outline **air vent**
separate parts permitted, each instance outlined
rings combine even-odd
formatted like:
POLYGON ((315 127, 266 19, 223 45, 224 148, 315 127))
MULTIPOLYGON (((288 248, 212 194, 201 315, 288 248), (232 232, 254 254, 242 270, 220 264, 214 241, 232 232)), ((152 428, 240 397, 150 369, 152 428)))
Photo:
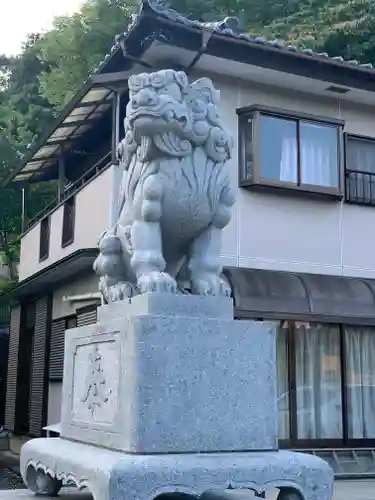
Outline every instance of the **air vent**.
POLYGON ((345 88, 332 85, 333 86, 330 86, 326 89, 327 91, 339 94, 345 94, 349 92, 350 90, 350 89, 345 88))

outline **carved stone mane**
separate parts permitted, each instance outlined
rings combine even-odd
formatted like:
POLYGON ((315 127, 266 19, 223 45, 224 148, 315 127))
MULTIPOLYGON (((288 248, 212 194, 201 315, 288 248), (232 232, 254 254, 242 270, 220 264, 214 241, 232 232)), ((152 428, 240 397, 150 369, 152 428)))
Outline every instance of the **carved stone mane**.
POLYGON ((117 148, 123 172, 118 205, 119 209, 117 224, 102 236, 99 244, 100 254, 93 267, 100 277, 100 289, 106 301, 120 300, 135 294, 154 291, 174 293, 187 286, 194 294, 229 295, 230 290, 226 282, 220 277, 221 267, 219 262, 221 230, 229 223, 234 197, 230 187, 228 161, 231 156, 233 141, 218 115, 219 93, 207 77, 189 84, 185 73, 164 69, 155 73, 132 76, 129 80, 129 100, 124 126, 126 135, 117 148))

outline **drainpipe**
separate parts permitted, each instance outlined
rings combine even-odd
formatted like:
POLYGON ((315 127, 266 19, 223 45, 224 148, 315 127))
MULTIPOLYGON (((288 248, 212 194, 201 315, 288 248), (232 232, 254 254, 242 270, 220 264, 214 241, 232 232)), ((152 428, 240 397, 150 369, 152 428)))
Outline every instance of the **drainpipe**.
POLYGON ((112 116, 112 152, 111 156, 112 162, 112 183, 110 199, 109 216, 109 227, 112 227, 116 224, 118 215, 118 199, 122 173, 120 170, 119 162, 117 156, 117 149, 120 139, 120 107, 121 95, 119 91, 115 90, 113 95, 112 116))
POLYGON ((65 161, 63 149, 61 148, 59 153, 58 166, 58 198, 59 202, 61 202, 63 198, 65 189, 65 184, 66 180, 65 173, 65 161))
POLYGON ((22 203, 21 224, 21 229, 22 233, 26 231, 28 222, 28 200, 29 186, 27 183, 22 189, 22 203))
POLYGON ((189 65, 185 68, 185 72, 187 73, 194 67, 205 52, 207 49, 208 44, 213 34, 213 31, 208 29, 203 29, 202 34, 201 46, 200 48, 189 65))

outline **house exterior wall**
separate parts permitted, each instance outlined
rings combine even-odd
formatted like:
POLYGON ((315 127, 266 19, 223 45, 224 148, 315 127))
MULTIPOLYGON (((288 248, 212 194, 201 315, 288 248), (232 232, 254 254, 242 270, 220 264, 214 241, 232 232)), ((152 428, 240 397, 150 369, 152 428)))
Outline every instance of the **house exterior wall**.
POLYGON ((62 204, 51 214, 50 229, 50 248, 48 258, 40 262, 39 257, 40 231, 40 222, 29 230, 21 239, 19 279, 21 281, 76 251, 80 249, 96 247, 99 235, 108 227, 110 202, 113 174, 113 168, 108 168, 84 187, 76 194, 75 209, 75 228, 74 241, 69 245, 63 248, 61 242, 64 209, 62 204))
POLYGON ((49 383, 48 390, 48 408, 47 421, 47 425, 51 425, 56 424, 60 422, 61 413, 62 393, 62 381, 54 381, 49 383))
MULTIPOLYGON (((335 96, 331 99, 262 86, 244 81, 236 82, 210 75, 215 85, 221 92, 221 113, 235 138, 235 148, 231 165, 233 185, 237 191, 237 202, 230 225, 224 230, 222 251, 223 265, 291 271, 375 278, 375 262, 372 256, 371 233, 367 230, 375 223, 375 209, 363 206, 348 205, 342 201, 326 200, 256 192, 238 187, 237 157, 238 153, 237 132, 238 126, 236 108, 258 104, 291 111, 344 120, 346 132, 375 138, 374 115, 375 108, 355 106, 335 96)), ((21 240, 20 281, 57 261, 78 249, 96 246, 98 235, 107 227, 111 200, 110 194, 114 175, 112 169, 108 169, 77 193, 76 204, 75 238, 71 245, 61 249, 61 239, 63 207, 59 207, 51 216, 50 256, 45 260, 39 263, 39 246, 40 224, 36 225, 21 240)))
MULTIPOLYGON (((77 303, 64 300, 64 297, 80 295, 98 292, 98 278, 92 270, 92 273, 83 276, 72 282, 70 282, 56 289, 53 294, 52 320, 72 315, 76 313, 77 303)), ((86 303, 91 301, 87 300, 84 305, 89 305, 86 303)), ((92 300, 91 303, 97 302, 96 300, 92 300)))
POLYGON ((210 75, 215 85, 221 92, 221 115, 232 132, 235 139, 235 148, 231 165, 233 185, 237 191, 237 201, 230 224, 224 229, 222 251, 224 265, 252 268, 374 278, 375 274, 375 261, 372 250, 375 241, 375 237, 369 229, 375 225, 375 208, 347 204, 342 201, 325 200, 257 192, 238 187, 238 127, 236 109, 257 104, 291 111, 344 120, 345 124, 344 132, 375 138, 375 108, 355 106, 335 96, 330 99, 277 89, 258 85, 243 81, 234 82, 210 75))
MULTIPOLYGON (((61 360, 62 365, 63 353, 64 319, 75 315, 80 308, 98 304, 98 300, 94 298, 75 302, 64 300, 64 297, 71 297, 93 293, 97 293, 98 289, 98 279, 93 271, 90 273, 86 273, 74 281, 65 284, 55 289, 53 293, 52 306, 52 336, 56 333, 62 336, 61 342, 57 342, 58 347, 54 353, 50 352, 50 361, 52 355, 55 368, 57 359, 61 360), (62 323, 62 327, 58 327, 57 332, 54 332, 54 325, 62 323)), ((62 391, 62 385, 61 374, 58 378, 54 377, 56 369, 52 374, 51 365, 50 366, 48 389, 47 425, 55 424, 59 422, 60 418, 62 391)), ((51 342, 51 349, 54 348, 55 342, 51 342)))
MULTIPOLYGON (((314 97, 269 87, 263 87, 243 81, 234 82, 210 75, 221 94, 221 114, 236 140, 231 167, 233 185, 237 193, 237 201, 230 224, 223 232, 222 263, 226 266, 375 278, 375 261, 371 253, 375 238, 369 229, 375 225, 375 208, 351 205, 338 201, 262 193, 238 188, 238 169, 237 165, 238 145, 236 108, 258 104, 291 111, 345 120, 345 132, 371 137, 375 137, 374 109, 354 106, 335 96, 331 99, 314 97)), ((21 249, 21 280, 78 248, 95 246, 98 235, 107 227, 112 173, 108 170, 77 194, 76 217, 76 239, 70 247, 62 249, 60 244, 62 216, 62 210, 58 209, 53 216, 50 258, 39 264, 36 252, 28 252, 28 248, 39 248, 39 225, 23 237, 21 249)), ((64 295, 75 295, 97 291, 97 278, 92 274, 55 291, 53 299, 53 320, 75 313, 73 305, 62 300, 64 295)), ((49 382, 48 425, 59 421, 61 400, 61 381, 49 382)))

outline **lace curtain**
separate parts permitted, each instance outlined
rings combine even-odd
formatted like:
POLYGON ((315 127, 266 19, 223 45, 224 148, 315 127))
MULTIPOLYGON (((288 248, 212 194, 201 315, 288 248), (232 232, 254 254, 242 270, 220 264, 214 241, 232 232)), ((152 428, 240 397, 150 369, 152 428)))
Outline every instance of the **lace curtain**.
POLYGON ((352 439, 375 438, 375 329, 363 327, 345 327, 345 341, 347 382, 346 389, 347 393, 348 421, 348 437, 352 439))
POLYGON ((261 178, 297 184, 297 183, 328 187, 337 187, 339 180, 338 151, 338 132, 336 127, 326 125, 300 121, 297 128, 297 121, 262 115, 261 120, 261 178), (297 141, 299 141, 299 154, 298 150, 297 141))
POLYGON ((311 324, 312 323, 300 324, 296 323, 296 366, 297 404, 297 426, 299 439, 338 439, 343 437, 342 418, 342 405, 340 349, 340 335, 338 326, 311 324))
MULTIPOLYGON (((347 419, 348 439, 375 439, 375 328, 345 326, 343 331, 344 339, 344 353, 340 348, 340 328, 334 325, 295 322, 295 354, 297 421, 297 439, 343 439, 343 418, 347 419), (343 416, 342 393, 341 356, 346 356, 344 360, 346 368, 345 390, 347 401, 347 414, 343 416)), ((277 339, 278 412, 278 433, 280 439, 288 439, 290 435, 289 377, 287 332, 288 328, 287 322, 282 322, 279 327, 277 339)))

